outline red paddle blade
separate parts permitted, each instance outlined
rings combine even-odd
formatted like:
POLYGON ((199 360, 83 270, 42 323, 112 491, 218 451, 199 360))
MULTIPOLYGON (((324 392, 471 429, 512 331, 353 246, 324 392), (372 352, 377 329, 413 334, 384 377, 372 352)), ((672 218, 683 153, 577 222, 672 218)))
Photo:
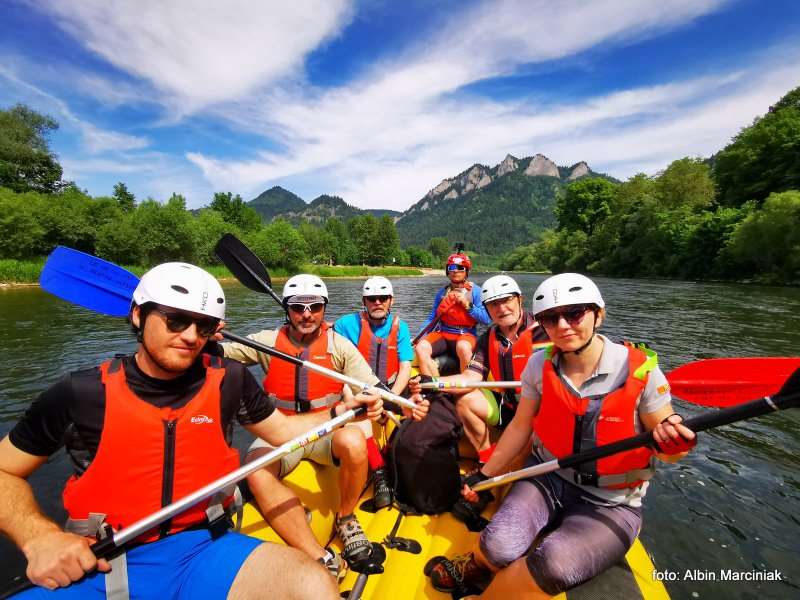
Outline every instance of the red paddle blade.
POLYGON ((673 395, 689 402, 706 406, 721 407, 735 406, 743 402, 775 394, 794 371, 800 367, 800 357, 750 357, 746 358, 720 358, 700 360, 683 365, 670 372, 667 377, 673 395))

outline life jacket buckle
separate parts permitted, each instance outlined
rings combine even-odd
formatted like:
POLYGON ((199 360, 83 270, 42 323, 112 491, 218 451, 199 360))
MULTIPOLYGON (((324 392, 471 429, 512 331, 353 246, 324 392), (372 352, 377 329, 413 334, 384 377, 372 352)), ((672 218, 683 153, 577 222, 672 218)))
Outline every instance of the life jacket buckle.
POLYGON ((228 511, 223 511, 222 514, 212 520, 208 521, 207 528, 209 531, 212 539, 217 539, 223 535, 234 527, 233 519, 228 511))
POLYGON ((573 471, 573 479, 575 483, 579 485, 592 486, 597 486, 597 482, 598 480, 597 475, 589 473, 584 473, 577 471, 573 471))

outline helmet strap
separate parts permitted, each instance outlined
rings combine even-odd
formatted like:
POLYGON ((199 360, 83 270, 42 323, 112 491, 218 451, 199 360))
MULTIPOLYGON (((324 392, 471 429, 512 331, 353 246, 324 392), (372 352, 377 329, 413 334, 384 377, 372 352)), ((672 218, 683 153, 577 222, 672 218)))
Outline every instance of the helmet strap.
POLYGON ((577 357, 583 352, 590 346, 594 339, 596 334, 597 326, 597 319, 598 309, 594 309, 592 313, 594 317, 594 321, 592 333, 590 337, 586 343, 576 350, 564 352, 567 353, 574 353, 577 357))

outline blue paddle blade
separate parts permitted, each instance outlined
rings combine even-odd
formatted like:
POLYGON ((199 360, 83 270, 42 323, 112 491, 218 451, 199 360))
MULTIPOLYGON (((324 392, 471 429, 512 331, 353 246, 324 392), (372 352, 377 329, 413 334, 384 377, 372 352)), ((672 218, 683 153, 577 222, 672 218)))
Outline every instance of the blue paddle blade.
POLYGON ((97 312, 113 316, 127 316, 129 312, 134 290, 139 280, 134 274, 119 266, 91 255, 63 246, 58 246, 49 256, 40 275, 40 284, 43 289, 58 297, 97 312))

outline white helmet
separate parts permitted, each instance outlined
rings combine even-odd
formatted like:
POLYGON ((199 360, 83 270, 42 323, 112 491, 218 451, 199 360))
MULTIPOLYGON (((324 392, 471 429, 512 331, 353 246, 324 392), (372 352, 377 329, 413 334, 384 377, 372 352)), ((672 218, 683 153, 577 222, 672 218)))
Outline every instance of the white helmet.
POLYGON ((300 274, 292 277, 287 280, 283 288, 282 299, 285 305, 290 297, 299 296, 298 301, 306 301, 311 302, 321 297, 327 304, 328 300, 328 293, 327 288, 322 279, 315 275, 307 274, 300 274))
POLYGON ((539 285, 534 294, 533 303, 533 312, 535 316, 547 310, 561 306, 583 304, 593 304, 600 308, 605 306, 603 299, 597 286, 586 276, 574 273, 563 273, 548 278, 539 285))
POLYGON ((387 278, 380 276, 376 276, 367 279, 364 283, 362 289, 362 297, 371 296, 377 296, 384 295, 393 296, 393 288, 391 283, 387 278))
POLYGON ((170 262, 158 265, 148 271, 143 275, 133 293, 133 303, 140 306, 148 302, 153 302, 163 306, 197 313, 220 319, 225 319, 225 295, 218 281, 206 271, 194 265, 178 262, 170 262))
POLYGON ((481 287, 481 300, 484 305, 489 302, 514 295, 522 295, 520 288, 514 279, 506 275, 496 275, 486 280, 481 287))

